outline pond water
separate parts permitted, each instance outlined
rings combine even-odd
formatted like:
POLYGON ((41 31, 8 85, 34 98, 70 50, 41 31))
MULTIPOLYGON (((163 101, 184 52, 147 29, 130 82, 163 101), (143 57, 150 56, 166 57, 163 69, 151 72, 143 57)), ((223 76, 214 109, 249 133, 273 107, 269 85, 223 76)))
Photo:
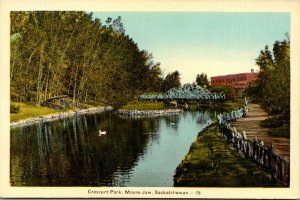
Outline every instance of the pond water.
POLYGON ((207 111, 186 111, 177 115, 162 116, 153 118, 141 118, 137 119, 121 117, 112 112, 79 115, 51 122, 46 122, 20 127, 11 128, 11 159, 10 177, 12 186, 102 186, 167 187, 173 186, 173 177, 176 168, 189 150, 190 146, 197 136, 198 132, 206 126, 211 114, 207 111), (99 130, 106 131, 106 135, 99 136, 99 130))

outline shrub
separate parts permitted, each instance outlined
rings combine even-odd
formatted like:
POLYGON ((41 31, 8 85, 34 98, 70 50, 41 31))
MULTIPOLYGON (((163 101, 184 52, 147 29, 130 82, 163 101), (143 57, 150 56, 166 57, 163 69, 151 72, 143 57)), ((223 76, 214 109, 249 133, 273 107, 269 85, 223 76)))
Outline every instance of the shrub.
POLYGON ((19 113, 20 111, 20 105, 12 104, 11 102, 10 107, 10 113, 19 113))
POLYGON ((267 128, 275 128, 283 126, 284 124, 288 124, 289 122, 285 117, 281 116, 273 116, 271 117, 270 117, 262 121, 261 122, 261 126, 267 128))
POLYGON ((290 125, 288 124, 286 124, 280 127, 274 128, 270 128, 272 129, 268 130, 268 134, 269 134, 273 136, 281 137, 290 138, 290 125))
POLYGON ((216 86, 211 86, 210 91, 210 92, 215 93, 213 92, 219 93, 223 92, 225 95, 226 100, 235 100, 236 98, 236 92, 234 87, 230 85, 214 85, 216 86))

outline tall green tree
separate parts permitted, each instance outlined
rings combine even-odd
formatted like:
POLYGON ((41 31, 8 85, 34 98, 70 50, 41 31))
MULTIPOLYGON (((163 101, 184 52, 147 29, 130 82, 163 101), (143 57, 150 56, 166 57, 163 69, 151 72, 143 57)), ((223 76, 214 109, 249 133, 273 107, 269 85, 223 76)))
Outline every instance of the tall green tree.
POLYGON ((251 96, 263 106, 268 113, 273 114, 278 114, 283 115, 289 118, 290 112, 290 43, 288 39, 283 41, 276 41, 273 46, 273 52, 269 51, 268 47, 266 46, 264 51, 261 51, 260 54, 256 60, 256 64, 260 67, 259 79, 253 83, 247 88, 246 93, 251 96))
POLYGON ((80 101, 102 101, 114 106, 116 108, 125 104, 136 96, 144 91, 157 90, 161 85, 161 71, 159 63, 155 63, 152 56, 148 53, 139 49, 137 45, 125 32, 121 17, 114 19, 108 18, 104 26, 99 19, 92 19, 92 13, 88 14, 84 12, 38 11, 33 11, 23 12, 11 12, 11 72, 10 76, 11 82, 11 96, 14 101, 23 101, 41 105, 45 99, 59 95, 67 95, 72 98, 74 103, 80 101))
POLYGON ((144 51, 145 64, 146 68, 146 74, 143 87, 146 92, 160 92, 163 82, 162 72, 160 67, 160 63, 155 63, 153 59, 153 55, 150 53, 146 51, 144 51))
POLYGON ((180 78, 180 74, 177 70, 171 73, 168 73, 164 80, 163 84, 162 87, 163 85, 162 91, 166 92, 167 91, 172 88, 179 87, 181 86, 180 78))
POLYGON ((231 85, 213 85, 215 86, 211 86, 209 90, 210 90, 211 93, 221 93, 225 94, 226 101, 227 100, 236 100, 237 96, 235 88, 231 85))
POLYGON ((197 85, 202 87, 204 88, 208 88, 209 86, 209 81, 206 74, 202 73, 199 75, 198 73, 196 76, 196 83, 197 85))

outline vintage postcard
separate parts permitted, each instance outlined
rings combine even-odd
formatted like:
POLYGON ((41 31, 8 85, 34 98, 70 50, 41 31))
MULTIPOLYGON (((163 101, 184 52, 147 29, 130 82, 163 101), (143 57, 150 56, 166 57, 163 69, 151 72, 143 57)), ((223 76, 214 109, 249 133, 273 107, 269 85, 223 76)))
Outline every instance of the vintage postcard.
POLYGON ((299 107, 300 3, 296 1, 207 1, 203 0, 189 1, 154 0, 146 1, 63 1, 10 1, 0 0, 1 32, 0 103, 0 154, 0 197, 7 198, 223 198, 249 198, 272 199, 299 198, 299 107))

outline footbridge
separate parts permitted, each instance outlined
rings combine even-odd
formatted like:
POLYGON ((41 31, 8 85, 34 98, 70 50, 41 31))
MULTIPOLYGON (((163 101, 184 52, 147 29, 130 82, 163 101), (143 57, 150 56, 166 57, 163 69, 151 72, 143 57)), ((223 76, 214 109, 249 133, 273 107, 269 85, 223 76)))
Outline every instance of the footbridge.
POLYGON ((225 100, 225 94, 223 93, 212 93, 210 92, 206 89, 201 87, 194 84, 186 84, 181 87, 177 88, 173 88, 169 90, 164 94, 156 95, 141 95, 139 96, 139 100, 145 100, 162 101, 166 103, 173 101, 175 101, 177 105, 177 103, 182 104, 190 102, 201 102, 211 100, 225 100))

